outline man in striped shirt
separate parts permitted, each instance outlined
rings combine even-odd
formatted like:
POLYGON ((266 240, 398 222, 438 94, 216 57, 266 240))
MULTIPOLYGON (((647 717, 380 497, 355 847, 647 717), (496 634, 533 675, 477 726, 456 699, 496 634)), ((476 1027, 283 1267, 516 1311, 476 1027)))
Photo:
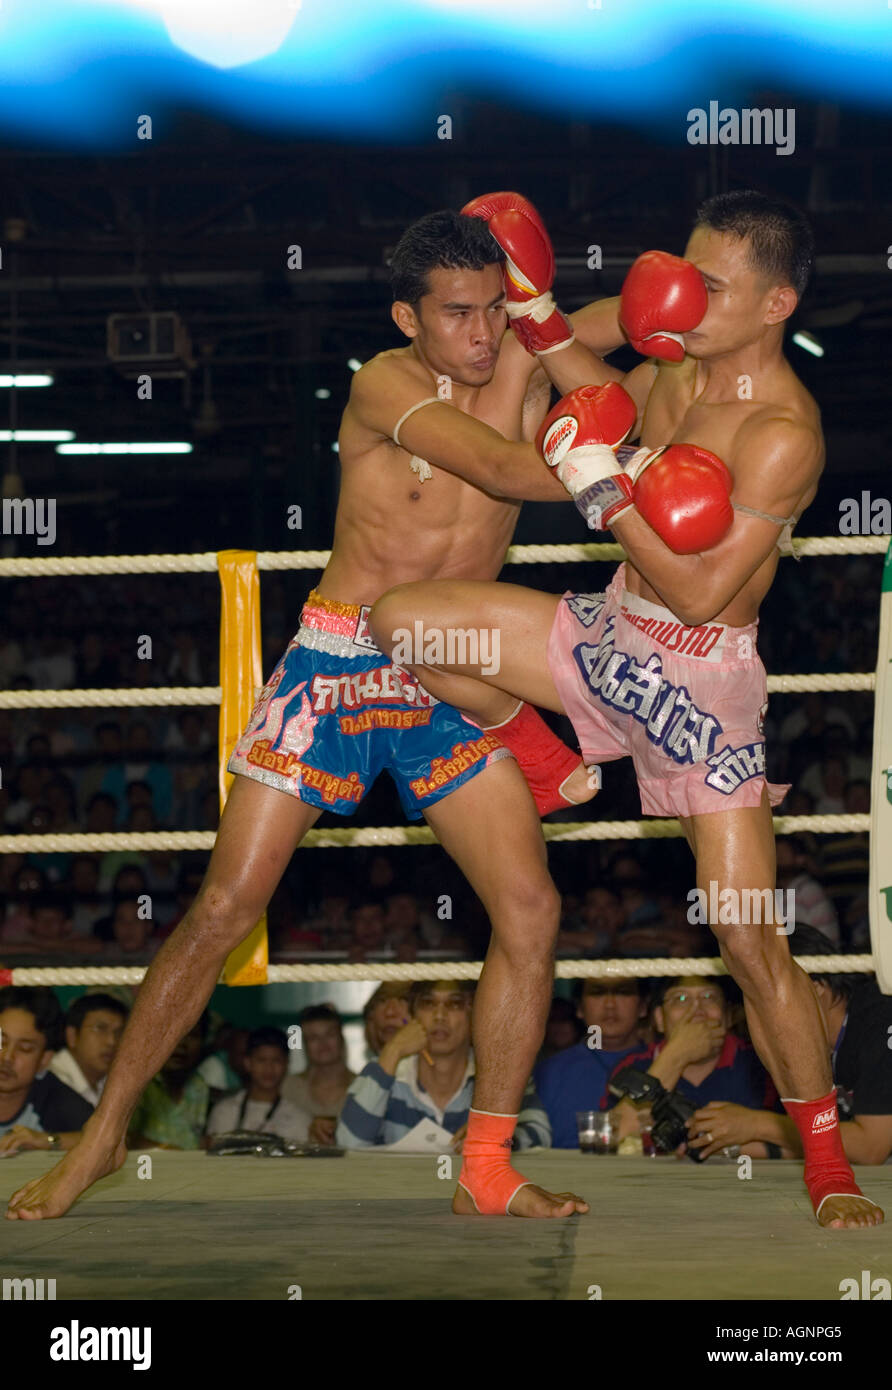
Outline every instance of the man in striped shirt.
MULTIPOLYGON (((410 1020, 386 1041, 377 1059, 369 1063, 350 1085, 337 1127, 336 1142, 349 1149, 397 1143, 426 1119, 452 1134, 454 1152, 460 1152, 469 1114, 475 1069, 471 1040, 471 1012, 475 985, 464 980, 415 983, 409 991, 410 1020)), ((550 1123, 530 1081, 525 1090, 512 1147, 551 1146, 550 1123)))

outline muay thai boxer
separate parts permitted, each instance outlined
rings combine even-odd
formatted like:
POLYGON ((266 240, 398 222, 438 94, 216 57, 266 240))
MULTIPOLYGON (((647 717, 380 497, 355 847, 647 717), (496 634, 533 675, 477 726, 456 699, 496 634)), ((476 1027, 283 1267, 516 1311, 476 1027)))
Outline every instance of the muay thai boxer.
MULTIPOLYGON (((551 991, 553 945, 558 926, 560 900, 549 877, 538 814, 590 798, 595 788, 581 762, 528 706, 502 711, 503 694, 492 692, 498 716, 474 724, 428 695, 413 677, 376 650, 365 623, 369 605, 392 585, 415 579, 493 580, 501 568, 523 498, 567 502, 564 486, 544 468, 532 440, 547 411, 550 387, 544 372, 507 329, 501 251, 481 220, 447 212, 429 215, 407 231, 393 257, 394 318, 410 345, 379 355, 356 373, 338 439, 342 478, 331 560, 301 613, 301 627, 266 686, 229 764, 235 776, 205 879, 187 916, 162 947, 146 976, 101 1100, 78 1146, 53 1170, 13 1195, 6 1215, 15 1219, 57 1217, 92 1183, 124 1162, 126 1124, 139 1095, 202 1011, 227 956, 257 922, 294 850, 325 808, 349 816, 381 769, 391 771, 408 816, 426 819, 487 907, 494 933, 475 1003, 476 1106, 483 1112, 516 1113, 544 1028, 551 991), (530 775, 531 797, 518 764, 530 775)), ((554 1196, 526 1182, 507 1165, 499 1131, 494 1179, 485 1153, 472 1186, 479 1210, 526 1216, 567 1216, 588 1206, 572 1194, 554 1196)), ((594 352, 610 351, 624 341, 615 301, 587 310, 582 332, 594 352)))
MULTIPOLYGON (((411 616, 431 632, 452 625, 501 633, 501 668, 488 679, 478 662, 421 662, 414 668, 429 691, 495 723, 494 686, 504 692, 503 715, 520 699, 570 716, 586 763, 632 755, 645 815, 678 816, 695 857, 697 884, 727 906, 727 891, 775 889, 775 857, 771 809, 787 790, 766 782, 763 722, 767 702, 765 672, 756 650, 757 616, 791 527, 815 494, 825 455, 817 406, 783 356, 783 329, 805 286, 813 256, 811 232, 801 215, 752 191, 713 197, 701 207, 684 258, 648 252, 633 265, 623 288, 620 319, 632 344, 650 359, 625 375, 598 360, 582 341, 586 310, 575 317, 576 338, 550 295, 554 256, 536 209, 516 194, 486 195, 464 210, 485 220, 506 254, 507 303, 514 330, 565 396, 538 432, 543 455, 593 526, 611 528, 628 555, 605 593, 553 596, 525 588, 452 579, 401 587, 375 604, 369 621, 384 650, 411 616), (624 465, 611 444, 628 435, 644 445, 624 465)), ((878 1225, 884 1214, 860 1193, 840 1141, 828 1045, 815 995, 807 976, 793 963, 784 926, 722 911, 712 926, 728 969, 743 991, 752 1039, 802 1137, 806 1184, 819 1224, 839 1228, 878 1225)), ((466 1142, 461 1184, 474 1191, 473 1153, 466 1142)), ((482 1152, 495 1139, 497 1132, 489 1121, 482 1152)), ((460 1185, 458 1207, 469 1200, 460 1185)))

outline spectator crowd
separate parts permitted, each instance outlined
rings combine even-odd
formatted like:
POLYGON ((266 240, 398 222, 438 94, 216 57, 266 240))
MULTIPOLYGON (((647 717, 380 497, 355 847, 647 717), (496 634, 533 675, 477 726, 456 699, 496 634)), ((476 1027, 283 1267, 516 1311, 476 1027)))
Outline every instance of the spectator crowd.
MULTIPOLYGON (((208 705, 133 710, 47 709, 0 712, 0 831, 7 834, 215 829, 218 819, 216 710, 208 705)), ((131 576, 14 582, 0 646, 0 687, 15 690, 216 684, 219 595, 214 577, 131 576)), ((489 926, 481 905, 440 849, 420 847, 390 852, 351 851, 350 877, 332 863, 336 850, 300 850, 271 901, 268 918, 273 959, 325 956, 348 960, 482 957, 489 926)), ((90 957, 98 963, 146 963, 185 914, 201 882, 208 854, 123 850, 110 853, 13 853, 0 856, 0 965, 90 957)), ((549 857, 564 902, 557 953, 576 958, 624 954, 682 956, 714 949, 690 902, 692 861, 668 841, 562 843, 549 857)), ((871 557, 781 565, 760 627, 760 650, 769 671, 864 671, 875 665, 878 608, 859 599, 876 591, 879 561, 871 557)), ((773 697, 766 722, 770 778, 793 784, 780 813, 868 812, 873 696, 849 693, 773 697)), ((843 950, 867 948, 868 833, 837 835, 799 834, 778 839, 778 888, 793 891, 796 922, 816 927, 843 950)), ((263 580, 264 667, 269 670, 288 641, 301 600, 300 577, 274 575, 263 580)), ((604 765, 604 786, 587 815, 636 818, 641 814, 633 770, 627 761, 604 765)), ((359 824, 399 823, 403 817, 384 778, 360 810, 359 824)), ((548 567, 536 578, 543 588, 563 588, 561 572, 548 567)))
MULTIPOLYGON (((289 1144, 447 1152, 461 1153, 474 1084, 473 1015, 474 984, 462 980, 381 984, 367 1000, 363 1013, 367 1060, 357 1075, 347 1066, 342 1017, 331 1003, 308 1006, 288 1030, 266 1023, 247 1030, 203 1013, 145 1088, 129 1123, 128 1148, 198 1150, 222 1143, 233 1134, 273 1135, 289 1144), (304 1069, 294 1072, 291 1062, 299 1052, 304 1069)), ((576 1149, 578 1111, 613 1110, 615 1138, 646 1154, 645 1137, 655 1132, 652 1110, 624 1086, 631 1068, 660 1082, 664 1094, 686 1105, 682 1127, 664 1152, 706 1160, 718 1155, 764 1159, 801 1157, 799 1138, 749 1040, 740 995, 729 979, 695 976, 643 978, 630 968, 628 975, 578 982, 571 996, 557 994, 552 1003, 542 1048, 525 1090, 513 1147, 576 1149)), ((84 993, 64 1011, 51 988, 8 986, 0 990, 0 1158, 31 1150, 70 1149, 99 1100, 126 1024, 129 1006, 113 993, 84 993)), ((817 968, 811 973, 826 1026, 845 1149, 852 1162, 879 1164, 892 1155, 892 1075, 888 1063, 892 1000, 881 994, 874 979, 817 968)), ((833 955, 833 943, 809 926, 795 926, 792 940, 798 955, 833 955)))

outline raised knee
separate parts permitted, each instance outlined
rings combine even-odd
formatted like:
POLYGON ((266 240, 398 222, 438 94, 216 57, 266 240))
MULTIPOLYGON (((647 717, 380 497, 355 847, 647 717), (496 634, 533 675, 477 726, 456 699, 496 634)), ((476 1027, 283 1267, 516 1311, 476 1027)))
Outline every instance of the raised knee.
POLYGON ((411 602, 408 596, 409 584, 395 586, 380 597, 371 608, 368 617, 369 628, 376 643, 382 651, 390 652, 398 638, 396 634, 397 629, 404 628, 411 615, 411 602))

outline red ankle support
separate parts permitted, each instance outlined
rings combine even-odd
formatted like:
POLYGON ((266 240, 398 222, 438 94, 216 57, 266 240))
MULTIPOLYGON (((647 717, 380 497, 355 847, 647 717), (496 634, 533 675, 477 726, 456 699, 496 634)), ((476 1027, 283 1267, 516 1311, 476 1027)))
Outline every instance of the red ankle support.
POLYGON ((844 1151, 840 1134, 835 1090, 818 1099, 806 1101, 782 1098, 782 1103, 797 1127, 802 1141, 804 1157, 804 1179, 817 1217, 825 1200, 832 1195, 863 1195, 855 1182, 854 1175, 844 1151))
POLYGON ((470 1109, 467 1133, 462 1146, 463 1163, 458 1184, 468 1193, 478 1213, 490 1215, 505 1215, 513 1198, 522 1187, 530 1185, 511 1165, 510 1160, 512 1136, 517 1122, 517 1115, 493 1114, 470 1109))
POLYGON ((516 712, 502 723, 488 727, 514 755, 529 786, 540 816, 576 804, 562 794, 561 787, 568 777, 581 763, 580 755, 571 751, 551 730, 533 706, 522 702, 516 712))

